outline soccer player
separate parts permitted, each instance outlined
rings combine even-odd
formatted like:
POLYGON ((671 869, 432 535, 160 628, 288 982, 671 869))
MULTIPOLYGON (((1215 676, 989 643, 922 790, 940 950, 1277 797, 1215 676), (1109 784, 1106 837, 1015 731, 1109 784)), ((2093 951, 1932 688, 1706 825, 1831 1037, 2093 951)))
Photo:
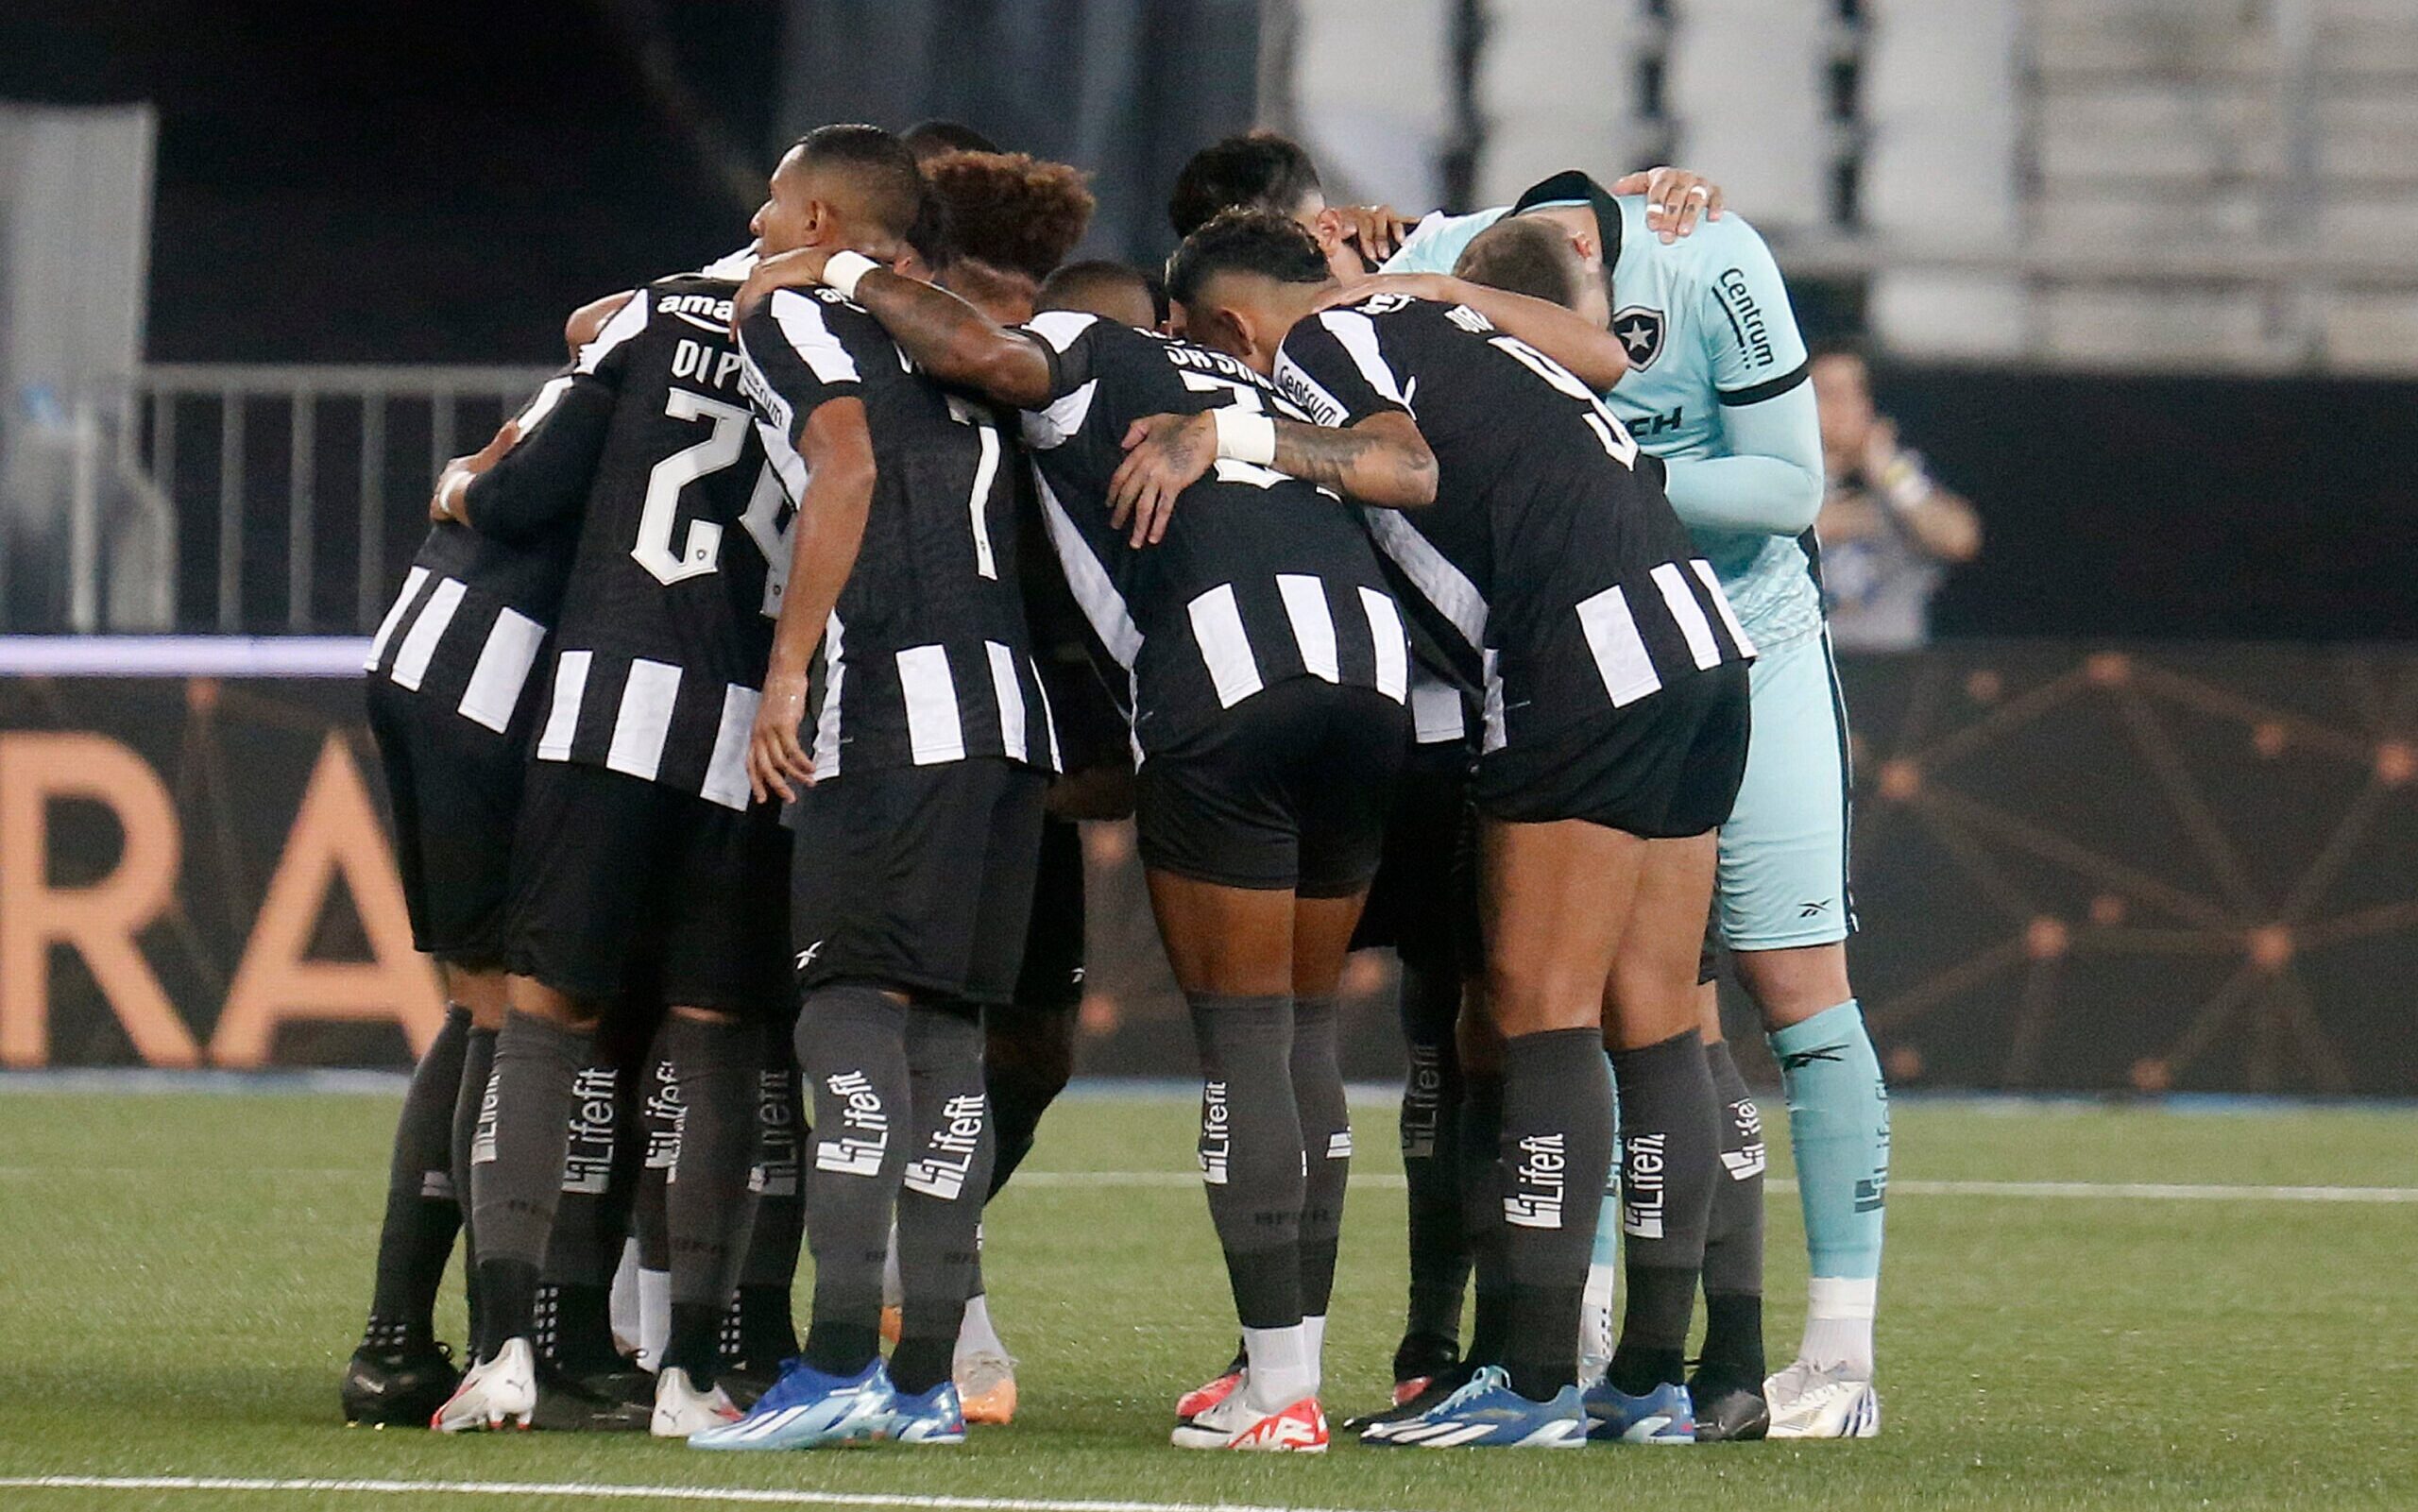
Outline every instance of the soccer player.
MULTIPOLYGON (((1131 812, 1131 759, 1124 722, 1088 661, 1082 620, 1048 547, 1022 446, 1014 445, 1019 567, 1036 668, 1059 740, 1064 775, 1052 784, 1047 802, 1031 916, 1013 1002, 984 1011, 984 1083, 997 1145, 985 1209, 1032 1147, 1039 1120, 1070 1078, 1084 965, 1084 872, 1076 819, 1123 817, 1131 812)), ((976 148, 922 158, 938 221, 933 280, 1005 325, 1030 319, 1039 290, 1087 229, 1094 203, 1078 169, 1022 155, 976 148)), ((993 1324, 979 1251, 951 1368, 968 1423, 1012 1421, 1018 1403, 1013 1359, 993 1324)), ((897 1270, 894 1230, 885 1296, 897 1270)), ((896 1315, 885 1306, 885 1333, 896 1315)))
MULTIPOLYGON (((1709 1321, 1694 1397, 1706 1436, 1755 1436, 1766 1415, 1774 1437, 1870 1436, 1879 1430, 1871 1349, 1889 1152, 1886 1088, 1848 976, 1844 940, 1854 925, 1847 877, 1848 783, 1845 715, 1822 619, 1817 544, 1811 530, 1824 492, 1820 435, 1801 343, 1783 282, 1762 241, 1743 218, 1724 214, 1676 245, 1660 239, 1643 198, 1609 193, 1576 171, 1538 183, 1510 207, 1423 223, 1388 269, 1448 273, 1486 229, 1507 216, 1538 217, 1564 234, 1611 311, 1610 329, 1627 347, 1629 371, 1604 397, 1643 448, 1665 463, 1670 501, 1692 530, 1762 654, 1754 666, 1755 737, 1738 805, 1722 829, 1716 924, 1741 982, 1756 1004, 1784 1079, 1813 1275, 1804 1337, 1794 1364, 1762 1380, 1760 1124, 1725 1045, 1711 1039, 1707 1051, 1731 1116, 1731 1180, 1721 1184, 1705 1277, 1709 1321)), ((1709 1033, 1717 1027, 1709 976, 1700 998, 1709 1033)))
MULTIPOLYGON (((1400 969, 1398 1006, 1409 1062, 1399 1124, 1408 1201, 1409 1308, 1393 1361, 1393 1408, 1427 1404, 1467 1380, 1459 1335, 1462 1301, 1473 1263, 1460 1175, 1463 1071, 1457 1029, 1466 978, 1474 977, 1479 962, 1459 947, 1475 930, 1459 920, 1471 910, 1466 784, 1474 751, 1475 710, 1420 657, 1411 671, 1415 746, 1388 824, 1385 855, 1353 947, 1396 949, 1400 969)), ((1214 143, 1186 161, 1169 201, 1169 221, 1182 238, 1225 209, 1254 210, 1288 216, 1313 234, 1338 278, 1354 279, 1400 241, 1401 220, 1387 207, 1328 207, 1308 153, 1281 135, 1255 132, 1214 143)), ((1693 231, 1699 210, 1720 206, 1720 190, 1694 173, 1665 167, 1628 176, 1618 187, 1647 195, 1648 218, 1668 241, 1693 231)), ((1609 308, 1594 314, 1595 333, 1559 322, 1565 362, 1570 340, 1608 345, 1609 308)), ((1625 370, 1625 350, 1592 353, 1604 385, 1625 370)), ((1541 314, 1514 303, 1489 307, 1516 331, 1541 314)), ((1494 1076, 1480 1074, 1479 1124, 1490 1130, 1494 1076)), ((1499 1264, 1479 1265, 1479 1285, 1501 1298, 1499 1264)), ((1609 1349, 1609 1274, 1601 1286, 1604 1344, 1609 1349)), ((1491 1042, 1473 1026, 1472 1054, 1487 1055, 1491 1042)), ((1591 1326, 1599 1287, 1595 1267, 1590 1277, 1591 1326)), ((1481 1220, 1480 1232, 1500 1231, 1499 1220, 1481 1220)), ((1472 1341, 1489 1354, 1496 1348, 1490 1338, 1472 1341)), ((1500 1307, 1480 1312, 1499 1320, 1500 1307)))
MULTIPOLYGON (((1226 356, 1163 338, 1090 310, 1047 309, 1020 331, 1003 328, 945 293, 892 274, 818 258, 785 272, 833 280, 883 322, 922 369, 1024 409, 1054 544, 1077 597, 1131 696, 1140 849, 1163 937, 1192 1013, 1204 1079, 1200 1160, 1244 1336, 1247 1370, 1216 1400, 1182 1410, 1173 1441, 1186 1448, 1297 1451, 1326 1446, 1319 1368, 1351 1142, 1335 1043, 1337 977, 1376 860, 1382 816, 1406 738, 1406 644, 1396 606, 1363 532, 1336 499, 1265 467, 1232 458, 1186 487, 1192 505, 1153 533, 1136 518, 1120 472, 1129 429, 1148 417, 1217 412, 1249 432, 1278 401, 1263 376, 1226 356)), ((1357 488, 1410 504, 1429 496, 1432 474, 1388 458, 1351 471, 1357 488)), ((1053 287, 1069 303, 1094 301, 1131 319, 1132 289, 1089 276, 1053 287)))
POLYGON ((472 1158, 482 1311, 479 1360, 434 1422, 448 1432, 528 1422, 535 1402, 536 1288, 558 1203, 571 1113, 600 1028, 635 1036, 633 1001, 669 1002, 660 1048, 679 1079, 679 1151, 667 1192, 672 1307, 649 1426, 667 1437, 736 1414, 718 1384, 720 1337, 753 1212, 747 1187, 758 1143, 762 1017, 780 1003, 781 887, 787 842, 770 807, 749 804, 742 743, 762 670, 781 496, 755 439, 726 325, 735 280, 690 274, 657 281, 621 305, 581 352, 557 405, 568 427, 554 449, 518 448, 476 484, 441 498, 471 529, 506 539, 576 518, 580 540, 555 637, 548 693, 513 848, 509 1005, 472 1158))
MULTIPOLYGON (((800 863, 793 879, 798 1062, 812 1090, 815 1132, 806 1210, 817 1277, 804 1351, 741 1421, 693 1436, 700 1449, 800 1449, 879 1437, 927 1444, 962 1443, 966 1426, 951 1373, 995 1152, 982 1079, 981 1010, 1008 1003, 1021 967, 1055 735, 1029 646, 1016 569, 1013 488, 996 419, 907 365, 880 327, 834 290, 783 291, 738 311, 747 384, 765 446, 796 504, 790 573, 760 709, 748 738, 747 773, 758 793, 794 801, 800 863), (901 1340, 886 1364, 878 1348, 883 1261, 894 1215, 904 1292, 901 1340)), ((808 134, 782 159, 754 226, 764 256, 807 248, 897 261, 927 210, 927 184, 904 144, 873 127, 831 126, 808 134)))
MULTIPOLYGON (((1380 1444, 1553 1447, 1686 1430, 1684 1391, 1672 1380, 1643 1399, 1604 1385, 1582 1394, 1575 1379, 1579 1300, 1614 1131, 1600 1047, 1610 1026, 1630 1149, 1655 1152, 1653 1189, 1623 1192, 1634 1231, 1648 1214, 1677 1248, 1701 1239, 1715 1160, 1714 1103, 1695 1022, 1692 970, 1714 867, 1713 829, 1734 796, 1746 748, 1745 637, 1660 492, 1636 471, 1638 449, 1580 380, 1475 310, 1387 296, 1318 314, 1335 289, 1318 246, 1286 218, 1231 212, 1191 236, 1171 262, 1170 291, 1189 329, 1274 378, 1294 402, 1338 431, 1277 421, 1267 443, 1274 465, 1376 504, 1336 461, 1418 442, 1432 446, 1439 481, 1434 507, 1370 517, 1382 545, 1437 614, 1461 674, 1484 688, 1485 731, 1475 780, 1489 1013, 1505 1039, 1500 1182, 1508 1292, 1503 1358, 1422 1415, 1368 1431, 1380 1444)), ((1154 495, 1257 437, 1222 437, 1196 419, 1156 427, 1128 466, 1151 475, 1154 495)), ((1654 1288, 1652 1325, 1683 1345, 1694 1296, 1693 1268, 1654 1288)))
MULTIPOLYGON (((576 537, 560 527, 519 545, 503 545, 448 520, 434 525, 372 641, 366 699, 395 815, 397 858, 417 947, 435 959, 449 998, 444 1025, 416 1067, 398 1126, 369 1318, 341 1384, 348 1422, 422 1424, 456 1385, 459 1374, 434 1332, 434 1300, 468 1207, 469 1142, 503 1011, 508 842, 520 800, 524 754, 536 705, 528 675, 556 615, 576 537)), ((466 485, 522 440, 536 440, 569 379, 555 378, 482 450, 448 465, 446 486, 466 485)))

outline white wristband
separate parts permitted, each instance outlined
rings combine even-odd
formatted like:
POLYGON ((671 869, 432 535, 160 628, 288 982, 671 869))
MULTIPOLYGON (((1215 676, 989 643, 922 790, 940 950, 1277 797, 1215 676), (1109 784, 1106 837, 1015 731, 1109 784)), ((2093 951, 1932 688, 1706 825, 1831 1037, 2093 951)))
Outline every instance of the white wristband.
POLYGON ((1275 433, 1273 417, 1227 405, 1211 411, 1218 440, 1218 456, 1265 467, 1273 463, 1275 454, 1275 433))
POLYGON ((833 254, 826 261, 822 280, 826 284, 851 300, 855 298, 858 284, 863 275, 881 265, 873 260, 856 252, 843 250, 833 254))

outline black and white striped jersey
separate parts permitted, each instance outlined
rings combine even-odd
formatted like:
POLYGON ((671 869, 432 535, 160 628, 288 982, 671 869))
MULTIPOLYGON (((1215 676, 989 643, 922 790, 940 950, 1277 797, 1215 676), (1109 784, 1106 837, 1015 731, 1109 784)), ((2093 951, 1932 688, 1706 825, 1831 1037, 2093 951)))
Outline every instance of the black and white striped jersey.
POLYGON ((809 468, 793 444, 808 416, 826 401, 850 398, 862 400, 877 475, 861 547, 825 634, 809 682, 809 747, 819 781, 850 772, 996 756, 1055 772, 1059 764, 1058 739, 1031 651, 1019 583, 1013 448, 992 408, 948 394, 912 368, 872 315, 830 289, 778 291, 746 317, 741 331, 747 391, 763 419, 758 430, 791 501, 803 495, 809 468))
POLYGON ((1077 312, 1047 312, 1024 327, 1049 354, 1052 401, 1024 416, 1024 434, 1035 456, 1048 532, 1071 587, 1101 644, 1130 680, 1130 714, 1139 753, 1169 750, 1264 688, 1300 675, 1381 690, 1400 703, 1406 698, 1408 653, 1403 620, 1367 535, 1346 504, 1308 484, 1253 465, 1224 459, 1183 494, 1162 541, 1136 551, 1109 523, 1108 483, 1124 456, 1123 440, 1132 421, 1156 414, 1192 414, 1231 404, 1273 411, 1281 405, 1274 389, 1244 365, 1218 353, 1077 312))
POLYGON ((783 495, 757 439, 728 325, 735 281, 684 273, 638 289, 576 358, 560 409, 601 418, 586 457, 532 455, 529 466, 513 468, 525 442, 470 486, 465 501, 473 529, 505 538, 575 518, 578 542, 557 622, 535 753, 538 759, 601 766, 741 809, 751 801, 743 762, 786 560, 783 495))
POLYGON ((1439 498, 1423 511, 1367 511, 1375 537, 1440 623, 1439 640, 1485 692, 1483 751, 1491 751, 1648 696, 1675 678, 1752 657, 1753 647, 1653 477, 1637 469, 1638 448, 1595 395, 1559 365, 1464 307, 1385 295, 1303 319, 1284 341, 1276 379, 1286 397, 1320 424, 1344 427, 1382 411, 1412 415, 1439 461, 1439 498))
MULTIPOLYGON (((376 633, 365 669, 502 736, 515 728, 527 707, 536 665, 557 616, 576 544, 576 519, 560 519, 506 536, 485 535, 451 521, 432 527, 376 633)), ((591 453, 602 431, 601 413, 592 405, 561 403, 572 385, 569 371, 554 377, 516 415, 522 434, 498 467, 511 476, 559 473, 562 461, 591 453)))

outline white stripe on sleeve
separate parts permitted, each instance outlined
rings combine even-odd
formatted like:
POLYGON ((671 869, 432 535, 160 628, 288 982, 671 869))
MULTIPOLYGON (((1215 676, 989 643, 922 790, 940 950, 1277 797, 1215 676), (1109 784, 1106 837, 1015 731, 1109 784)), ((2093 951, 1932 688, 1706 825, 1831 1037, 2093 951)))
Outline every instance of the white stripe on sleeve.
POLYGON ((756 689, 727 684, 717 734, 700 794, 709 801, 733 809, 745 810, 753 797, 744 761, 760 696, 756 689))
POLYGON ((1677 564, 1665 562, 1654 568, 1651 574, 1667 607, 1684 636, 1695 666, 1700 670, 1710 670, 1721 664, 1721 653, 1711 624, 1677 564))
POLYGON ((818 380, 826 384, 857 382, 860 376, 854 361, 825 320, 819 301, 814 297, 792 290, 775 291, 771 308, 775 320, 793 349, 818 380))
POLYGON ((638 657, 630 665, 605 761, 606 768, 652 782, 657 775, 682 678, 682 669, 673 664, 638 657))
POLYGON ((461 580, 449 577, 440 582, 402 641, 392 671, 394 682, 416 692, 420 687, 434 654, 468 588, 461 580))
POLYGON ((1482 660, 1482 677, 1484 691, 1482 754, 1490 754, 1504 748, 1507 742, 1505 691, 1499 670, 1499 653, 1491 647, 1484 651, 1482 660))
POLYGON ((954 681, 945 646, 927 645, 901 650, 894 654, 905 705, 911 757, 916 765, 930 765, 963 759, 966 750, 954 681))
POLYGON ((583 650, 565 652, 557 658, 549 717, 536 750, 540 759, 569 761, 592 660, 592 653, 583 650))
POLYGON ((613 349, 643 330, 649 320, 649 292, 643 288, 634 293, 607 321, 593 339, 580 348, 574 365, 579 373, 595 373, 604 360, 613 349))
POLYGON ((1193 599, 1187 606, 1196 642, 1222 706, 1231 708, 1262 689, 1264 683, 1245 630, 1232 585, 1219 585, 1193 599))
POLYGON ((1368 315, 1350 310, 1328 311, 1320 316, 1320 322, 1341 343, 1365 380, 1380 394, 1409 410, 1409 398, 1385 359, 1373 322, 1368 315))
POLYGON ((498 734, 506 730, 519 703, 535 658, 547 633, 540 623, 510 608, 502 609, 484 647, 458 706, 459 713, 498 734))
POLYGON ((1330 683, 1339 683, 1339 663, 1336 631, 1322 582, 1313 574, 1277 574, 1277 586, 1306 671, 1330 683))

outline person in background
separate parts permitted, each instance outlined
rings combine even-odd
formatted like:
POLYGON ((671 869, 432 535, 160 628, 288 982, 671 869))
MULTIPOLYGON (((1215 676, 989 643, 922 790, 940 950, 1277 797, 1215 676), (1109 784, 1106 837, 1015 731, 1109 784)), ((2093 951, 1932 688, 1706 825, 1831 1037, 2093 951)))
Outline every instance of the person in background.
POLYGON ((1837 342, 1817 348, 1809 365, 1819 416, 1827 491, 1817 523, 1825 597, 1834 643, 1844 650, 1902 651, 1921 648, 1929 639, 1929 604, 1950 567, 1975 559, 1982 544, 1981 523, 1970 502, 1933 481, 1919 453, 1899 445, 1896 424, 1873 407, 1867 361, 1859 346, 1837 342))

